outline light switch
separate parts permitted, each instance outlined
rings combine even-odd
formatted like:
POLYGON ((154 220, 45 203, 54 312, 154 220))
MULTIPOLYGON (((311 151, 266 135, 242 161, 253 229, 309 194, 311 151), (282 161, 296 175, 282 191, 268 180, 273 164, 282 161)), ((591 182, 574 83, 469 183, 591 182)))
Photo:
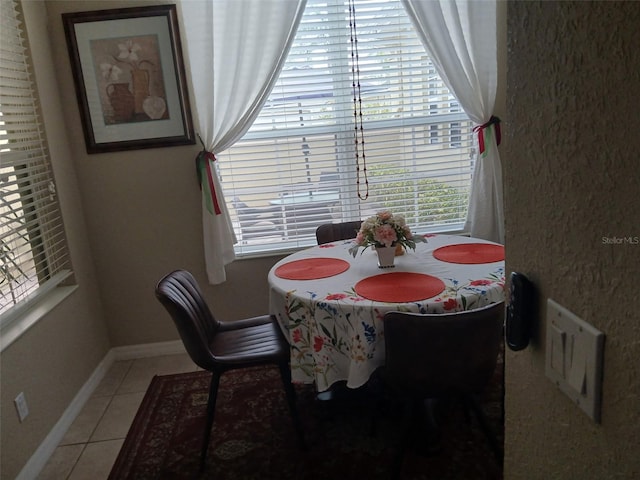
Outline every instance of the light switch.
POLYGON ((604 334, 569 311, 551 299, 547 300, 547 328, 546 343, 547 347, 545 373, 562 391, 596 422, 600 422, 600 412, 603 363, 604 334))
POLYGON ((585 386, 587 369, 587 348, 586 341, 578 341, 574 338, 572 355, 571 356, 571 367, 569 371, 568 380, 569 386, 571 386, 574 390, 582 395, 586 394, 585 386))
POLYGON ((566 334, 555 325, 551 325, 549 328, 551 329, 550 335, 551 335, 550 339, 551 347, 549 352, 551 368, 559 374, 563 379, 565 376, 565 371, 564 360, 565 350, 566 334))

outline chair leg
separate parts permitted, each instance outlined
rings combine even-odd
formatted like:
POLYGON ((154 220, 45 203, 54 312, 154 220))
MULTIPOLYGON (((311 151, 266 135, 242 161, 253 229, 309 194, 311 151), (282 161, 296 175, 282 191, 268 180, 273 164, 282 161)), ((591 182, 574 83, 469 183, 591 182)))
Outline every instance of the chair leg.
POLYGON ((427 429, 425 439, 426 437, 426 454, 431 455, 439 453, 441 449, 441 428, 438 420, 438 416, 436 411, 441 401, 439 398, 428 398, 424 400, 424 410, 426 418, 426 425, 427 429))
POLYGON ((470 395, 467 399, 467 403, 475 415, 479 423, 481 429, 487 438, 489 442, 492 451, 498 462, 502 465, 503 459, 503 452, 499 445, 495 434, 492 430, 476 398, 470 395))
POLYGON ((367 385, 368 394, 371 399, 369 403, 370 407, 370 417, 369 436, 374 438, 377 434, 377 417, 384 411, 385 401, 385 391, 383 386, 375 383, 375 379, 371 378, 367 385))
POLYGON ((403 426, 398 447, 392 462, 392 467, 391 478, 394 480, 401 478, 402 465, 406 450, 410 442, 413 429, 413 424, 415 420, 419 405, 414 399, 406 399, 403 406, 403 426))
POLYGON ((201 463, 200 467, 201 471, 204 471, 206 465, 207 453, 210 440, 212 427, 214 418, 217 394, 220 378, 220 373, 216 372, 212 372, 207 407, 206 421, 204 435, 201 452, 201 463))
POLYGON ((291 381, 291 374, 288 362, 278 364, 289 408, 298 439, 301 450, 306 451, 307 449, 306 443, 302 426, 298 412, 296 401, 296 395, 294 387, 291 381))

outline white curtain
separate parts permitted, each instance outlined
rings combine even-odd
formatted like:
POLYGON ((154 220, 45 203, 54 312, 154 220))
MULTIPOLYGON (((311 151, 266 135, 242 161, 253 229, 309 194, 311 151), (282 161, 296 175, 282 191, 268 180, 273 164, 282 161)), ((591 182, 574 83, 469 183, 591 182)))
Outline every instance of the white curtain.
POLYGON ((497 84, 497 0, 402 0, 404 6, 444 82, 459 100, 463 109, 477 126, 480 146, 476 151, 475 167, 466 226, 472 236, 502 243, 504 242, 504 222, 502 176, 501 164, 496 140, 499 133, 499 124, 493 115, 497 84), (483 143, 484 151, 480 152, 483 143))
POLYGON ((203 152, 200 158, 203 166, 202 201, 205 260, 208 279, 212 285, 226 281, 225 266, 235 259, 233 246, 236 240, 216 170, 214 153, 220 153, 242 137, 254 121, 277 79, 292 42, 307 0, 211 0, 203 1, 189 0, 181 3, 187 63, 191 78, 195 120, 198 132, 208 153, 203 152))

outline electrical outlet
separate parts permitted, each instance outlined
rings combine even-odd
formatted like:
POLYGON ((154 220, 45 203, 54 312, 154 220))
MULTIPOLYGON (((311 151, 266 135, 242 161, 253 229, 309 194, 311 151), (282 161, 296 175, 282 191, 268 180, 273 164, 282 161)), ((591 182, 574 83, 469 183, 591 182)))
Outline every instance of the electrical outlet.
POLYGON ((20 422, 23 422, 28 415, 29 411, 24 392, 20 392, 14 401, 20 422))

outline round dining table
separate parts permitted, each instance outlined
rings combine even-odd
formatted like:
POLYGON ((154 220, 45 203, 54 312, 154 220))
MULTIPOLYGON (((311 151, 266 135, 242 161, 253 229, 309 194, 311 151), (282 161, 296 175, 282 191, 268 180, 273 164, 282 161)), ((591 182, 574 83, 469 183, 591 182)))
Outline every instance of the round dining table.
POLYGON ((270 292, 270 310, 277 318, 290 344, 292 381, 296 383, 315 383, 318 392, 326 390, 334 383, 344 381, 349 388, 356 388, 364 385, 375 370, 385 363, 383 317, 388 311, 397 311, 434 314, 472 310, 505 300, 504 246, 492 242, 466 236, 431 234, 425 236, 427 243, 417 243, 415 250, 408 249, 395 258, 394 268, 378 268, 377 255, 373 248, 361 249, 354 258, 349 252, 354 240, 338 241, 301 250, 282 259, 271 268, 268 277, 270 292))

